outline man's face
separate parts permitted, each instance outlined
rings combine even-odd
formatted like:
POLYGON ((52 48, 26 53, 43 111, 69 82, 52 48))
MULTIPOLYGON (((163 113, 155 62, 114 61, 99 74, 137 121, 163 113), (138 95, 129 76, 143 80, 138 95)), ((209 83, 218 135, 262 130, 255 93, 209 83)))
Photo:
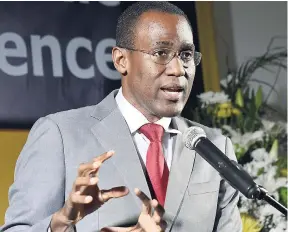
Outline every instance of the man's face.
MULTIPOLYGON (((193 59, 187 63, 183 63, 177 55, 167 64, 159 64, 154 62, 152 57, 148 54, 136 51, 127 51, 127 75, 123 77, 122 83, 123 89, 123 93, 127 100, 135 107, 150 121, 156 121, 163 117, 172 117, 180 114, 190 94, 195 74, 195 67, 193 59)), ((170 49, 179 52, 186 52, 193 51, 193 38, 191 29, 186 19, 182 16, 158 12, 147 12, 141 16, 137 24, 135 32, 134 49, 144 50, 148 52, 157 51, 154 55, 159 56, 163 55, 162 49, 170 49)))

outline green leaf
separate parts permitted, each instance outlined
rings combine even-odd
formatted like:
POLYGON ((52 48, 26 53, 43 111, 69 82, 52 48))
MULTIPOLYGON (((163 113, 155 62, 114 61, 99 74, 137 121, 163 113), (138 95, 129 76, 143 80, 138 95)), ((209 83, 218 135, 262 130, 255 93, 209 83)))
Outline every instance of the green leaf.
POLYGON ((248 99, 249 97, 250 89, 248 85, 243 95, 244 99, 248 99))
POLYGON ((262 104, 262 100, 263 96, 262 92, 262 88, 260 85, 259 87, 256 94, 255 101, 256 110, 258 111, 260 107, 262 104))
POLYGON ((279 199, 282 204, 284 204, 285 207, 287 207, 287 195, 288 197, 287 192, 287 187, 280 187, 278 191, 279 195, 279 198, 281 199, 279 199))
POLYGON ((245 130, 246 132, 250 132, 254 131, 255 125, 255 121, 253 117, 250 118, 249 116, 247 119, 246 117, 244 124, 245 130))
POLYGON ((259 169, 257 173, 257 177, 258 176, 264 173, 264 167, 263 167, 259 169))
POLYGON ((252 89, 251 94, 251 98, 253 102, 255 102, 254 97, 255 99, 255 93, 254 89, 252 89))
POLYGON ((273 143, 270 151, 269 154, 271 157, 278 158, 278 150, 279 144, 278 139, 275 139, 273 143))
POLYGON ((240 129, 243 133, 243 116, 244 115, 240 114, 236 117, 236 122, 237 128, 241 128, 240 129))
POLYGON ((245 148, 241 147, 237 144, 234 144, 235 155, 236 155, 237 160, 238 160, 243 157, 246 151, 245 148))
POLYGON ((247 83, 250 79, 253 73, 258 69, 268 69, 268 67, 279 67, 284 69, 284 70, 288 69, 286 64, 287 60, 287 48, 284 47, 280 48, 274 49, 269 46, 264 54, 260 56, 251 58, 249 59, 245 62, 241 64, 241 65, 235 73, 235 77, 239 80, 239 86, 247 86, 247 83))
POLYGON ((272 85, 267 82, 260 80, 252 79, 248 81, 251 82, 255 82, 263 84, 270 87, 277 95, 278 97, 279 95, 279 94, 273 85, 272 85))
POLYGON ((256 119, 257 115, 257 108, 255 103, 256 101, 255 93, 253 89, 251 95, 251 101, 249 103, 249 110, 248 115, 250 119, 254 121, 256 119))
POLYGON ((239 107, 243 107, 244 105, 244 103, 241 89, 239 89, 241 88, 237 89, 235 102, 237 106, 238 105, 239 107))

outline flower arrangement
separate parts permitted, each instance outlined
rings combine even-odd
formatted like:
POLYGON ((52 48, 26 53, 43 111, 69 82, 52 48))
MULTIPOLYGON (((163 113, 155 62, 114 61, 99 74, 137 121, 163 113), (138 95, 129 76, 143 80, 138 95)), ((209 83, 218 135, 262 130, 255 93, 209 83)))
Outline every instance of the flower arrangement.
MULTIPOLYGON (((256 183, 262 186, 278 201, 287 207, 287 148, 286 144, 287 140, 287 132, 286 128, 287 124, 285 120, 281 121, 266 119, 270 108, 263 99, 262 89, 260 85, 256 92, 249 86, 253 72, 259 68, 267 68, 267 66, 274 66, 286 69, 286 65, 287 51, 276 49, 268 49, 266 53, 259 57, 252 58, 246 62, 235 72, 230 72, 225 80, 221 81, 222 92, 205 92, 198 96, 199 100, 198 107, 191 112, 193 120, 214 128, 220 129, 222 133, 231 138, 238 161, 243 167, 253 178, 256 183)), ((242 194, 239 201, 239 207, 243 224, 243 232, 279 232, 286 231, 287 227, 287 219, 278 211, 264 201, 246 199, 242 194)), ((273 92, 274 86, 270 86, 273 92)), ((260 81, 262 85, 266 83, 260 81)))

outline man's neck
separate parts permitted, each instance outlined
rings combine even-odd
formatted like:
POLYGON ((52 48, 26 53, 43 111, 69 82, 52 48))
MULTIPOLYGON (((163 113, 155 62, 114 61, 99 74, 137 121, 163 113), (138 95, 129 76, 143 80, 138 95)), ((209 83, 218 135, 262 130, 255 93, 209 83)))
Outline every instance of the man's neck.
POLYGON ((140 112, 141 112, 146 119, 151 123, 153 123, 160 120, 163 117, 159 117, 150 113, 148 109, 146 110, 142 108, 144 107, 140 107, 139 104, 138 104, 134 101, 132 99, 129 94, 124 91, 122 87, 122 93, 125 99, 134 107, 140 112))

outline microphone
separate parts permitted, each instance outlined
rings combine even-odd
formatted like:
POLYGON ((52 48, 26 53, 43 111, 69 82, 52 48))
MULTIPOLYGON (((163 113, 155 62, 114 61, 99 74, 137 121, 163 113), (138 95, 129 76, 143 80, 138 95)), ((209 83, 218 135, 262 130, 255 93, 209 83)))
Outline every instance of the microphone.
POLYGON ((243 168, 243 167, 233 160, 231 160, 220 150, 207 138, 205 133, 203 129, 199 127, 191 127, 186 130, 183 136, 183 141, 185 145, 189 149, 194 150, 212 166, 216 169, 225 180, 230 183, 230 185, 240 192, 245 196, 250 199, 264 200, 282 213, 287 217, 288 209, 284 206, 278 202, 271 196, 269 195, 267 190, 260 186, 255 183, 252 178, 243 168))
POLYGON ((231 186, 238 190, 245 196, 250 199, 256 198, 255 194, 258 195, 260 194, 260 190, 257 184, 253 180, 251 176, 236 162, 233 160, 231 160, 220 150, 207 138, 205 133, 203 129, 199 127, 189 127, 184 134, 183 139, 185 146, 189 149, 194 150, 212 166, 216 169, 225 180, 230 183, 231 186))

